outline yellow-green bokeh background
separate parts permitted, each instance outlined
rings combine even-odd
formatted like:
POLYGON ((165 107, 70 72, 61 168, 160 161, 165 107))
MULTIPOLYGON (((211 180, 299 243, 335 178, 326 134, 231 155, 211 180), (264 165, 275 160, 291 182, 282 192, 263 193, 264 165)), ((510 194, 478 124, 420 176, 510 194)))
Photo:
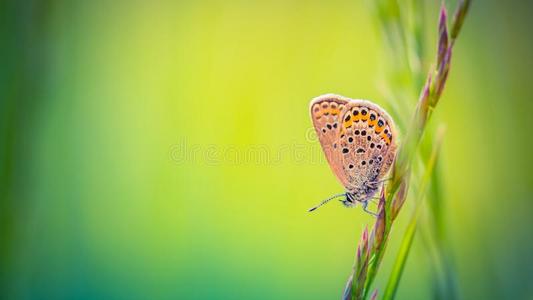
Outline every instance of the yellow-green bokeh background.
MULTIPOLYGON (((356 239, 372 218, 358 209, 348 210, 335 203, 310 216, 305 209, 341 189, 324 161, 314 154, 320 147, 308 139, 310 98, 329 92, 385 103, 377 83, 383 71, 381 39, 367 2, 350 1, 27 1, 3 1, 0 5, 2 23, 0 44, 1 230, 2 299, 339 299, 353 261, 356 239), (269 150, 267 162, 244 159, 254 146, 269 150), (194 154, 183 157, 180 148, 194 154)), ((532 6, 524 1, 493 1, 475 1, 456 48, 448 85, 434 118, 448 124, 442 162, 446 192, 445 221, 463 299, 532 299, 533 273, 531 142, 532 87, 531 80, 533 42, 530 35, 532 6)), ((398 294, 400 299, 429 299, 432 292, 427 254, 421 239, 416 239, 398 294)), ((403 230, 400 224, 393 232, 393 240, 377 282, 382 289, 403 230)), ((428 5, 428 18, 435 18, 439 0, 428 5)), ((429 21, 428 35, 435 35, 435 22, 429 21)), ((407 219, 411 206, 407 205, 401 216, 407 219)))

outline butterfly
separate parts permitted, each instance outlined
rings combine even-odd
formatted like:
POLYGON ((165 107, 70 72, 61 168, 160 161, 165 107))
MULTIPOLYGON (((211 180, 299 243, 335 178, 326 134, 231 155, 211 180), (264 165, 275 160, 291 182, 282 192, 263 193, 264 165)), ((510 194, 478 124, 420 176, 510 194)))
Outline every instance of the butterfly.
POLYGON ((310 112, 312 121, 325 156, 333 172, 345 189, 344 193, 332 196, 308 211, 313 211, 333 199, 340 198, 345 207, 355 207, 359 202, 365 211, 373 215, 376 215, 367 209, 368 203, 376 193, 390 168, 395 157, 397 148, 395 143, 397 138, 394 124, 392 119, 381 107, 367 100, 356 100, 333 94, 326 94, 313 99, 310 104, 310 112))

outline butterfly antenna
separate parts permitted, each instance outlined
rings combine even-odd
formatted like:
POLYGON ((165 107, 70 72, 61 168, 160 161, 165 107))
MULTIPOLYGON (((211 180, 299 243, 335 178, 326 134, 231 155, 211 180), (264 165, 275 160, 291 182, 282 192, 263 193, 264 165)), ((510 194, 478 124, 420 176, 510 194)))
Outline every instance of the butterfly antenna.
POLYGON ((327 203, 332 200, 340 197, 345 196, 344 192, 343 194, 338 194, 333 196, 329 198, 324 200, 314 207, 309 209, 308 212, 311 212, 315 210, 321 206, 327 203))

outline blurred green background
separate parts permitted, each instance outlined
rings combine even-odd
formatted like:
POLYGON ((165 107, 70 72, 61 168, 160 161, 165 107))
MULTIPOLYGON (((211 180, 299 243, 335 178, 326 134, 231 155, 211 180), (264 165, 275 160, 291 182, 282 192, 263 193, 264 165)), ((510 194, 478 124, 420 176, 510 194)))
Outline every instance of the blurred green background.
MULTIPOLYGON (((359 233, 373 219, 359 209, 345 209, 335 202, 310 215, 306 209, 342 189, 330 171, 309 129, 308 102, 315 96, 330 92, 384 103, 377 79, 381 77, 383 45, 367 2, 356 1, 4 1, 0 3, 0 239, 1 299, 339 299, 351 267, 359 233)), ((459 289, 464 299, 533 299, 533 217, 533 186, 530 129, 533 96, 530 75, 533 68, 532 3, 490 0, 474 2, 454 52, 449 82, 434 118, 447 124, 443 162, 445 194, 445 223, 454 258, 459 289)), ((427 299, 432 297, 427 251, 418 235, 399 288, 398 299, 427 299)), ((403 228, 397 227, 377 282, 378 289, 384 286, 403 228)), ((435 36, 439 0, 428 3, 428 36, 435 36)), ((400 225, 410 216, 411 204, 402 211, 400 225)))

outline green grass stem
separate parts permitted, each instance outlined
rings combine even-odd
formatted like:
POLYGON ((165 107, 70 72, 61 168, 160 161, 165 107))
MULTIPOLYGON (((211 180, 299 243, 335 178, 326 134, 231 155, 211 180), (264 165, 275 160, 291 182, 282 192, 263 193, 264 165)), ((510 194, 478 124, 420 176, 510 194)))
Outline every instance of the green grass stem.
POLYGON ((412 217, 404 234, 398 254, 396 259, 384 293, 383 299, 393 299, 396 294, 398 287, 411 247, 416 231, 420 215, 424 204, 423 200, 427 198, 426 192, 431 181, 431 179, 435 170, 435 166, 441 149, 444 134, 444 130, 442 127, 438 132, 430 158, 426 165, 426 170, 422 177, 416 200, 416 207, 412 217))

